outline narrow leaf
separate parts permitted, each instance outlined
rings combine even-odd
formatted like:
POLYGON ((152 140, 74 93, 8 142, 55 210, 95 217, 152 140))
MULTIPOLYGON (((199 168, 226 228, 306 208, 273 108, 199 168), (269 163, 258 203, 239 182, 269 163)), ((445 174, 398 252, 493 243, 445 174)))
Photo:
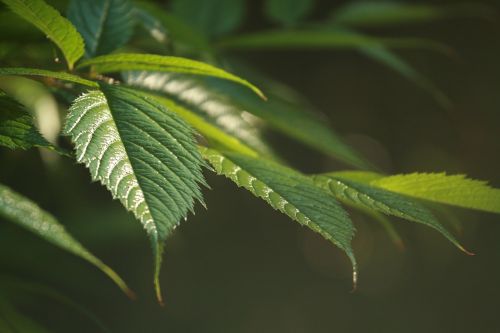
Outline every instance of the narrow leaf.
POLYGON ((34 124, 33 116, 26 110, 24 106, 0 91, 0 145, 12 149, 21 149, 25 150, 34 147, 41 147, 53 150, 57 150, 57 148, 43 138, 34 124))
POLYGON ((404 196, 395 193, 337 176, 327 174, 312 177, 317 185, 329 191, 337 198, 342 201, 359 205, 367 209, 376 211, 426 225, 438 231, 452 243, 464 252, 468 253, 448 231, 440 224, 432 213, 423 205, 404 196))
POLYGON ((83 163, 89 168, 93 180, 99 180, 142 223, 151 241, 155 260, 155 270, 154 279, 158 300, 162 301, 159 280, 159 275, 164 241, 179 224, 181 218, 186 218, 188 211, 193 212, 195 198, 202 203, 202 197, 199 184, 205 184, 201 169, 203 162, 195 144, 192 130, 182 119, 153 100, 131 90, 115 86, 101 85, 102 92, 92 91, 78 98, 71 107, 65 127, 65 132, 70 134, 75 145, 78 162, 83 163))
POLYGON ((334 198, 322 189, 316 186, 311 179, 291 169, 272 162, 235 153, 224 153, 211 149, 201 148, 202 155, 214 168, 217 174, 223 175, 235 182, 238 186, 243 187, 256 196, 261 198, 274 208, 285 214, 295 221, 319 233, 325 238, 344 251, 352 262, 353 268, 353 281, 356 286, 357 270, 355 258, 351 246, 351 241, 354 235, 354 227, 347 214, 334 198))
POLYGON ((134 25, 133 18, 133 8, 130 0, 72 0, 69 5, 68 10, 68 19, 73 23, 84 39, 86 56, 92 57, 109 53, 125 45, 132 35, 134 25))
POLYGON ((0 216, 15 223, 57 246, 86 260, 96 266, 112 279, 128 296, 132 297, 133 293, 122 279, 110 268, 86 249, 66 231, 64 227, 50 214, 42 209, 35 203, 5 186, 0 184, 0 216))
POLYGON ((486 211, 496 213, 500 213, 500 189, 490 187, 486 181, 475 180, 467 178, 465 175, 447 175, 444 173, 412 173, 414 174, 397 175, 376 179, 371 182, 372 185, 391 191, 426 200, 468 208, 486 211))
POLYGON ((78 76, 63 72, 58 72, 39 69, 32 68, 10 67, 5 68, 0 68, 0 76, 7 75, 31 76, 38 77, 52 78, 75 83, 91 87, 98 87, 98 84, 96 82, 84 79, 78 76))
POLYGON ((248 146, 237 138, 228 134, 222 130, 208 122, 200 116, 187 109, 170 99, 160 96, 151 94, 143 93, 143 95, 153 99, 166 108, 177 114, 187 122, 208 140, 213 145, 255 157, 260 154, 248 146))
POLYGON ((265 98, 263 93, 256 87, 247 81, 223 70, 205 63, 185 58, 147 54, 114 54, 112 55, 107 55, 85 60, 78 66, 81 68, 92 66, 96 72, 103 73, 133 70, 140 70, 159 71, 183 73, 210 76, 216 77, 236 82, 249 88, 262 98, 265 98))
POLYGON ((74 64, 84 53, 84 45, 82 37, 76 30, 74 26, 65 18, 61 16, 59 12, 47 4, 42 0, 1 0, 15 13, 35 26, 40 30, 60 48, 67 62, 69 68, 72 69, 74 64))

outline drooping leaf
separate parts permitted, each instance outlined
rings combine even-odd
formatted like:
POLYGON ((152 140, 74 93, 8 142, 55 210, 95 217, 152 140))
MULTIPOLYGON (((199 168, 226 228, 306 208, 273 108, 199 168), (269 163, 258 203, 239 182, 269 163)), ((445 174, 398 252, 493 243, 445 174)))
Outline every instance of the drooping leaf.
POLYGON ((201 169, 203 162, 195 144, 193 132, 187 124, 174 113, 168 110, 155 101, 129 89, 116 86, 100 85, 103 92, 93 91, 78 98, 71 107, 65 127, 65 132, 70 134, 75 145, 78 162, 83 163, 89 168, 92 178, 101 182, 143 225, 151 241, 155 259, 155 275, 154 280, 159 301, 162 300, 159 283, 159 275, 164 241, 180 222, 180 218, 186 218, 188 211, 193 212, 195 198, 202 203, 202 197, 199 184, 205 184, 201 169))
POLYGON ((51 243, 69 252, 86 260, 100 269, 109 277, 128 295, 132 297, 133 293, 122 279, 110 268, 86 249, 66 231, 64 227, 50 214, 42 209, 35 203, 27 198, 15 192, 6 186, 0 184, 0 216, 7 220, 11 221, 41 237, 51 243))
POLYGON ((309 13, 312 8, 314 3, 313 0, 266 0, 264 4, 265 13, 268 17, 274 21, 287 26, 291 26, 295 24, 305 17, 309 13))
POLYGON ((406 3, 394 1, 359 1, 355 2, 350 2, 333 13, 332 18, 338 24, 353 26, 376 26, 399 25, 415 23, 423 23, 458 16, 484 16, 488 13, 488 9, 484 5, 471 3, 467 4, 454 4, 446 6, 438 6, 430 4, 420 4, 406 3))
POLYGON ((421 204, 402 195, 341 177, 334 174, 325 174, 312 177, 317 185, 331 192, 339 200, 358 205, 370 210, 374 210, 379 212, 426 225, 438 231, 452 243, 464 252, 469 253, 459 243, 437 220, 430 210, 421 204))
POLYGON ((0 68, 0 76, 7 75, 31 76, 38 77, 52 78, 75 83, 91 87, 98 87, 98 84, 96 82, 84 79, 78 76, 63 72, 58 72, 32 68, 12 67, 5 68, 0 68))
POLYGON ((69 2, 68 11, 68 19, 73 23, 84 39, 85 43, 85 53, 87 57, 92 57, 109 53, 125 45, 131 36, 133 31, 134 24, 133 19, 133 6, 129 0, 73 0, 69 2))
POLYGON ((447 175, 444 173, 414 173, 405 175, 397 175, 376 179, 371 182, 372 185, 391 191, 426 200, 468 208, 481 210, 496 213, 500 213, 500 189, 490 187, 487 182, 483 181, 470 179, 463 175, 447 175))
POLYGON ((12 149, 23 149, 25 150, 34 147, 41 147, 53 150, 57 150, 57 148, 47 141, 39 132, 35 126, 33 116, 26 110, 24 106, 0 91, 0 145, 12 149))
POLYGON ((205 0, 201 1, 197 0, 175 0, 171 2, 173 14, 181 19, 194 28, 210 37, 216 37, 232 31, 241 23, 245 12, 245 0, 205 0))
POLYGON ((424 200, 466 208, 481 210, 496 213, 500 213, 500 189, 493 188, 485 181, 471 179, 464 175, 448 175, 444 172, 440 173, 416 173, 387 176, 371 172, 355 171, 334 172, 334 174, 348 179, 363 182, 372 186, 424 200))
POLYGON ((315 48, 326 49, 330 48, 337 49, 353 49, 395 71, 407 79, 413 82, 431 94, 442 107, 449 109, 451 104, 447 96, 435 86, 435 84, 391 50, 392 48, 413 49, 425 49, 449 55, 451 51, 446 46, 431 40, 415 38, 382 38, 369 36, 347 29, 323 25, 309 30, 280 30, 256 33, 229 38, 221 41, 217 45, 222 49, 254 50, 305 49, 311 49, 315 48))
POLYGON ((353 268, 353 281, 356 285, 357 272, 356 261, 351 246, 351 241, 354 235, 354 227, 347 214, 331 195, 315 185, 311 179, 291 169, 276 163, 235 153, 224 153, 211 149, 201 148, 202 155, 213 167, 218 174, 223 175, 235 182, 238 186, 243 187, 256 196, 261 198, 274 208, 285 214, 295 221, 317 232, 344 251, 352 262, 353 268))
POLYGON ((243 85, 249 88, 262 98, 265 98, 263 93, 256 87, 247 81, 223 70, 208 64, 185 58, 147 54, 115 54, 111 55, 107 55, 85 60, 77 67, 82 68, 91 66, 96 72, 103 73, 134 70, 162 71, 210 76, 232 81, 243 85))
POLYGON ((153 39, 162 44, 169 42, 169 33, 161 21, 154 16, 149 12, 141 8, 135 7, 133 10, 134 19, 140 27, 142 27, 153 39))
POLYGON ((370 169, 374 167, 344 141, 328 124, 327 120, 299 94, 292 89, 254 71, 244 70, 245 75, 253 75, 252 80, 261 83, 268 94, 268 101, 262 101, 253 94, 239 86, 223 80, 209 78, 203 79, 203 85, 220 94, 226 96, 243 110, 265 120, 267 125, 286 135, 304 143, 309 146, 348 164, 363 169, 370 169))
POLYGON ((47 4, 42 0, 2 0, 10 9, 21 17, 37 27, 40 30, 60 48, 67 62, 69 68, 72 69, 74 64, 84 53, 84 43, 82 38, 73 25, 65 18, 61 16, 59 12, 47 4))
MULTIPOLYGON (((122 74, 125 82, 130 85, 164 94, 175 101, 178 104, 202 117, 204 120, 221 129, 226 133, 236 138, 257 151, 267 156, 271 156, 271 150, 267 144, 263 141, 259 130, 260 120, 251 114, 246 112, 236 103, 232 101, 231 97, 219 92, 210 85, 196 77, 189 75, 181 74, 146 72, 127 72, 122 74)), ((196 123, 191 123, 201 134, 208 135, 208 138, 215 139, 210 133, 206 133, 202 127, 197 127, 196 123)), ((216 138, 218 142, 224 144, 223 138, 216 138)), ((171 109, 177 109, 177 106, 172 106, 171 109)))

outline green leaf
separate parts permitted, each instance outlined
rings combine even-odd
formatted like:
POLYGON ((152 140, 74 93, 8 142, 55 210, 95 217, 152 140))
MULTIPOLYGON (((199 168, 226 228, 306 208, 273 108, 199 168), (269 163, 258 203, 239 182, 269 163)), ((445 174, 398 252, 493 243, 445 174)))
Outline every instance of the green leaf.
POLYGON ((333 173, 312 177, 317 185, 329 191, 337 198, 342 201, 357 205, 370 210, 374 210, 379 212, 426 225, 438 231, 452 243, 464 252, 468 253, 450 233, 440 224, 432 213, 423 205, 404 196, 389 191, 337 176, 333 173))
POLYGON ((155 260, 155 272, 154 279, 158 300, 162 300, 159 282, 159 275, 164 241, 179 224, 181 218, 186 219, 188 211, 193 212, 195 198, 202 203, 202 197, 199 184, 205 184, 201 169, 203 162, 196 146, 192 130, 182 119, 153 100, 129 89, 102 84, 101 91, 92 91, 78 98, 71 107, 65 127, 65 132, 71 135, 77 154, 77 161, 85 164, 89 169, 93 180, 99 180, 142 223, 151 241, 155 260))
POLYGON ((500 189, 490 187, 487 182, 483 181, 470 179, 463 175, 447 175, 444 173, 412 173, 414 174, 397 175, 375 179, 369 184, 391 191, 422 199, 446 204, 496 213, 500 213, 500 189))
POLYGON ((356 286, 357 272, 356 261, 351 246, 351 241, 354 235, 354 227, 347 214, 331 195, 315 185, 311 179, 291 169, 269 161, 235 153, 224 153, 211 149, 201 148, 202 155, 213 167, 217 174, 223 175, 235 182, 238 186, 243 187, 256 196, 261 198, 274 208, 285 214, 295 221, 308 227, 322 236, 344 251, 350 259, 353 266, 353 281, 356 286))
POLYGON ((26 110, 24 106, 0 91, 0 145, 12 149, 21 149, 25 150, 34 147, 41 147, 53 150, 58 150, 44 138, 43 138, 34 124, 33 116, 26 110))
POLYGON ((50 214, 42 209, 35 203, 5 186, 0 184, 0 216, 15 223, 39 236, 49 242, 69 252, 86 260, 100 269, 109 277, 129 296, 133 298, 133 293, 122 279, 110 268, 86 249, 66 231, 64 227, 50 214))
MULTIPOLYGON (((228 96, 212 88, 211 84, 205 84, 205 81, 191 75, 172 73, 138 72, 127 72, 122 74, 125 82, 129 85, 161 93, 167 96, 177 104, 203 118, 203 120, 221 129, 226 133, 242 142, 258 152, 267 156, 271 156, 271 148, 263 141, 260 131, 261 120, 246 112, 228 96)), ((198 128, 196 123, 190 124, 197 129, 201 134, 209 134, 208 138, 214 138, 208 133, 204 133, 203 128, 198 128)), ((216 138, 219 144, 224 144, 224 138, 216 138)), ((167 108, 177 109, 177 105, 167 108)))
POLYGON ((203 80, 205 86, 221 95, 226 96, 243 110, 265 120, 267 125, 286 135, 306 144, 315 149, 355 167, 363 169, 372 169, 372 165, 360 156, 353 148, 346 144, 336 132, 328 125, 328 121, 318 112, 301 96, 296 92, 288 87, 276 82, 269 78, 260 75, 254 71, 248 70, 244 74, 249 76, 253 75, 252 79, 262 84, 268 95, 268 101, 263 101, 246 89, 227 81, 209 78, 203 80))
POLYGON ((116 54, 112 55, 107 55, 85 60, 77 67, 82 68, 90 66, 97 72, 103 73, 134 70, 140 70, 159 71, 183 73, 210 76, 216 77, 236 82, 249 88, 262 98, 265 98, 263 93, 256 87, 247 81, 216 67, 212 66, 208 64, 185 58, 147 54, 116 54))
POLYGON ((346 29, 323 25, 311 30, 279 30, 243 35, 223 40, 217 44, 221 48, 244 50, 259 50, 292 49, 300 48, 309 50, 315 48, 354 49, 395 71, 431 94, 438 103, 447 110, 451 107, 451 103, 446 95, 436 87, 434 83, 415 69, 396 54, 392 52, 391 48, 414 49, 426 49, 450 55, 451 51, 445 45, 431 40, 415 38, 382 38, 369 36, 346 29))
POLYGON ((188 25, 194 28, 210 37, 214 37, 222 35, 232 31, 241 23, 245 12, 245 0, 205 0, 201 1, 197 0, 175 0, 171 2, 172 8, 172 13, 183 20, 188 25))
POLYGON ((134 25, 133 18, 133 8, 130 0, 72 0, 69 5, 67 15, 69 20, 73 23, 84 39, 85 45, 86 57, 92 57, 109 53, 125 45, 132 35, 134 25))
POLYGON ((313 0, 266 0, 264 4, 265 13, 268 17, 274 21, 287 26, 292 26, 299 22, 299 21, 307 16, 311 10, 314 4, 313 0))
POLYGON ((75 83, 91 87, 98 87, 98 84, 96 82, 84 79, 78 76, 63 72, 58 72, 39 69, 32 68, 10 67, 5 68, 0 68, 0 76, 7 75, 31 76, 38 77, 52 78, 75 83))
POLYGON ((0 0, 8 5, 10 9, 21 17, 37 27, 40 30, 60 48, 67 62, 69 68, 72 69, 74 64, 84 53, 84 44, 81 36, 70 22, 65 18, 61 16, 59 12, 52 7, 48 5, 42 0, 0 0))
POLYGON ((146 93, 142 93, 142 95, 151 98, 168 109, 177 114, 186 121, 209 141, 213 145, 219 147, 223 147, 230 150, 255 157, 260 154, 242 142, 237 138, 228 134, 210 123, 200 116, 178 104, 172 100, 161 96, 146 93))
POLYGON ((387 176, 371 172, 355 171, 332 172, 336 176, 341 176, 346 179, 359 181, 367 184, 393 192, 433 202, 486 211, 496 213, 500 213, 500 189, 490 187, 486 181, 470 179, 465 175, 448 175, 444 172, 440 173, 416 173, 387 176))
POLYGON ((155 40, 161 44, 165 43, 170 42, 169 37, 169 33, 160 20, 158 19, 147 11, 140 8, 135 7, 133 10, 134 19, 138 24, 141 27, 155 40))
POLYGON ((446 6, 438 6, 427 4, 419 4, 405 3, 393 1, 379 1, 375 2, 361 1, 348 3, 333 13, 332 17, 335 22, 339 24, 353 26, 375 26, 398 25, 416 23, 423 23, 447 18, 457 16, 490 16, 489 9, 480 4, 454 4, 446 6))

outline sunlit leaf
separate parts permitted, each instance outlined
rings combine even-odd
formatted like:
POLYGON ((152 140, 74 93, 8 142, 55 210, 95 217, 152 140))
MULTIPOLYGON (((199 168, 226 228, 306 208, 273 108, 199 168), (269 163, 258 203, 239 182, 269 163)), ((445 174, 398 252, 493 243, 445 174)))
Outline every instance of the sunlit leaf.
POLYGON ((238 186, 246 189, 256 196, 261 198, 274 208, 285 214, 295 221, 319 233, 325 238, 344 251, 352 262, 353 268, 353 281, 356 285, 357 273, 356 261, 351 246, 351 241, 354 235, 354 227, 347 214, 340 205, 336 202, 335 198, 322 189, 315 185, 311 179, 291 169, 276 163, 235 153, 224 153, 211 149, 201 148, 203 156, 213 167, 218 174, 223 175, 235 182, 238 186))
MULTIPOLYGON (((202 117, 202 121, 208 122, 241 141, 262 154, 270 156, 272 151, 262 138, 259 129, 261 121, 247 112, 228 95, 223 94, 205 81, 194 76, 181 74, 146 72, 127 72, 123 74, 125 82, 130 85, 160 93, 170 98, 184 108, 202 117)), ((227 136, 215 138, 201 126, 191 123, 200 133, 218 141, 221 145, 227 140, 227 136)), ((178 107, 171 104, 171 109, 175 111, 178 107)))
POLYGON ((331 192, 334 196, 340 200, 358 205, 370 210, 374 210, 388 215, 392 215, 397 217, 429 226, 439 232, 462 251, 467 252, 459 243, 437 220, 430 210, 421 204, 405 196, 372 186, 344 178, 331 173, 312 177, 317 185, 331 192))
POLYGON ((195 200, 203 202, 199 184, 205 184, 201 169, 203 162, 195 144, 193 132, 183 120, 153 100, 128 89, 115 86, 101 85, 102 92, 92 91, 78 98, 71 107, 65 127, 65 132, 70 134, 75 145, 78 162, 83 163, 89 168, 93 180, 98 180, 142 223, 151 241, 155 259, 155 275, 154 280, 159 301, 162 299, 159 283, 159 277, 164 241, 187 215, 189 211, 193 212, 195 200))
POLYGON ((92 66, 93 70, 100 73, 104 73, 133 70, 140 70, 159 71, 183 73, 217 77, 227 80, 233 81, 243 85, 249 88, 264 99, 263 93, 256 87, 247 81, 223 70, 208 64, 185 58, 147 54, 114 54, 112 55, 106 55, 82 61, 78 68, 82 68, 92 66))

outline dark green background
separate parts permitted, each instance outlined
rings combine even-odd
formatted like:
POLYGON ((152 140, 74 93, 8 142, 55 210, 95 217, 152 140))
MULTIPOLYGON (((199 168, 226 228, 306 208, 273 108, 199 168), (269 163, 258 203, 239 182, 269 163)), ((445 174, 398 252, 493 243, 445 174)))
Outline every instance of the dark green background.
MULTIPOLYGON (((77 238, 124 277, 138 294, 137 301, 130 301, 100 272, 82 260, 65 253, 11 224, 0 220, 0 273, 50 286, 92 311, 114 332, 473 332, 500 332, 500 217, 490 214, 454 209, 463 223, 458 239, 477 256, 467 257, 430 229, 399 220, 395 225, 404 237, 406 248, 403 252, 395 247, 378 224, 353 212, 352 216, 358 230, 354 245, 360 264, 359 289, 351 294, 350 266, 343 254, 320 237, 273 210, 260 200, 226 180, 206 173, 213 190, 204 192, 208 209, 197 206, 197 214, 181 225, 167 242, 162 281, 166 302, 164 309, 155 302, 152 285, 152 260, 147 238, 140 226, 101 185, 92 182, 84 167, 66 159, 52 166, 44 165, 36 151, 16 152, 0 149, 0 181, 35 200, 59 218, 77 238)), ((429 37, 447 43, 458 52, 454 60, 428 51, 405 51, 400 53, 448 94, 455 105, 450 111, 441 109, 428 94, 395 73, 354 52, 346 51, 319 51, 245 52, 235 53, 274 77, 296 88, 327 114, 336 129, 387 172, 447 171, 487 180, 500 188, 500 22, 493 13, 493 20, 461 19, 383 30, 385 35, 429 37)), ((97 332, 91 322, 68 308, 46 298, 16 292, 18 306, 23 312, 57 332, 97 332)), ((274 136, 283 154, 303 171, 328 171, 342 166, 290 140, 274 136)), ((262 18, 260 2, 251 1, 242 31, 250 31, 272 26, 262 18)), ((321 1, 312 15, 319 19, 343 1, 321 1)), ((497 7, 497 1, 490 1, 492 8, 497 7)))

